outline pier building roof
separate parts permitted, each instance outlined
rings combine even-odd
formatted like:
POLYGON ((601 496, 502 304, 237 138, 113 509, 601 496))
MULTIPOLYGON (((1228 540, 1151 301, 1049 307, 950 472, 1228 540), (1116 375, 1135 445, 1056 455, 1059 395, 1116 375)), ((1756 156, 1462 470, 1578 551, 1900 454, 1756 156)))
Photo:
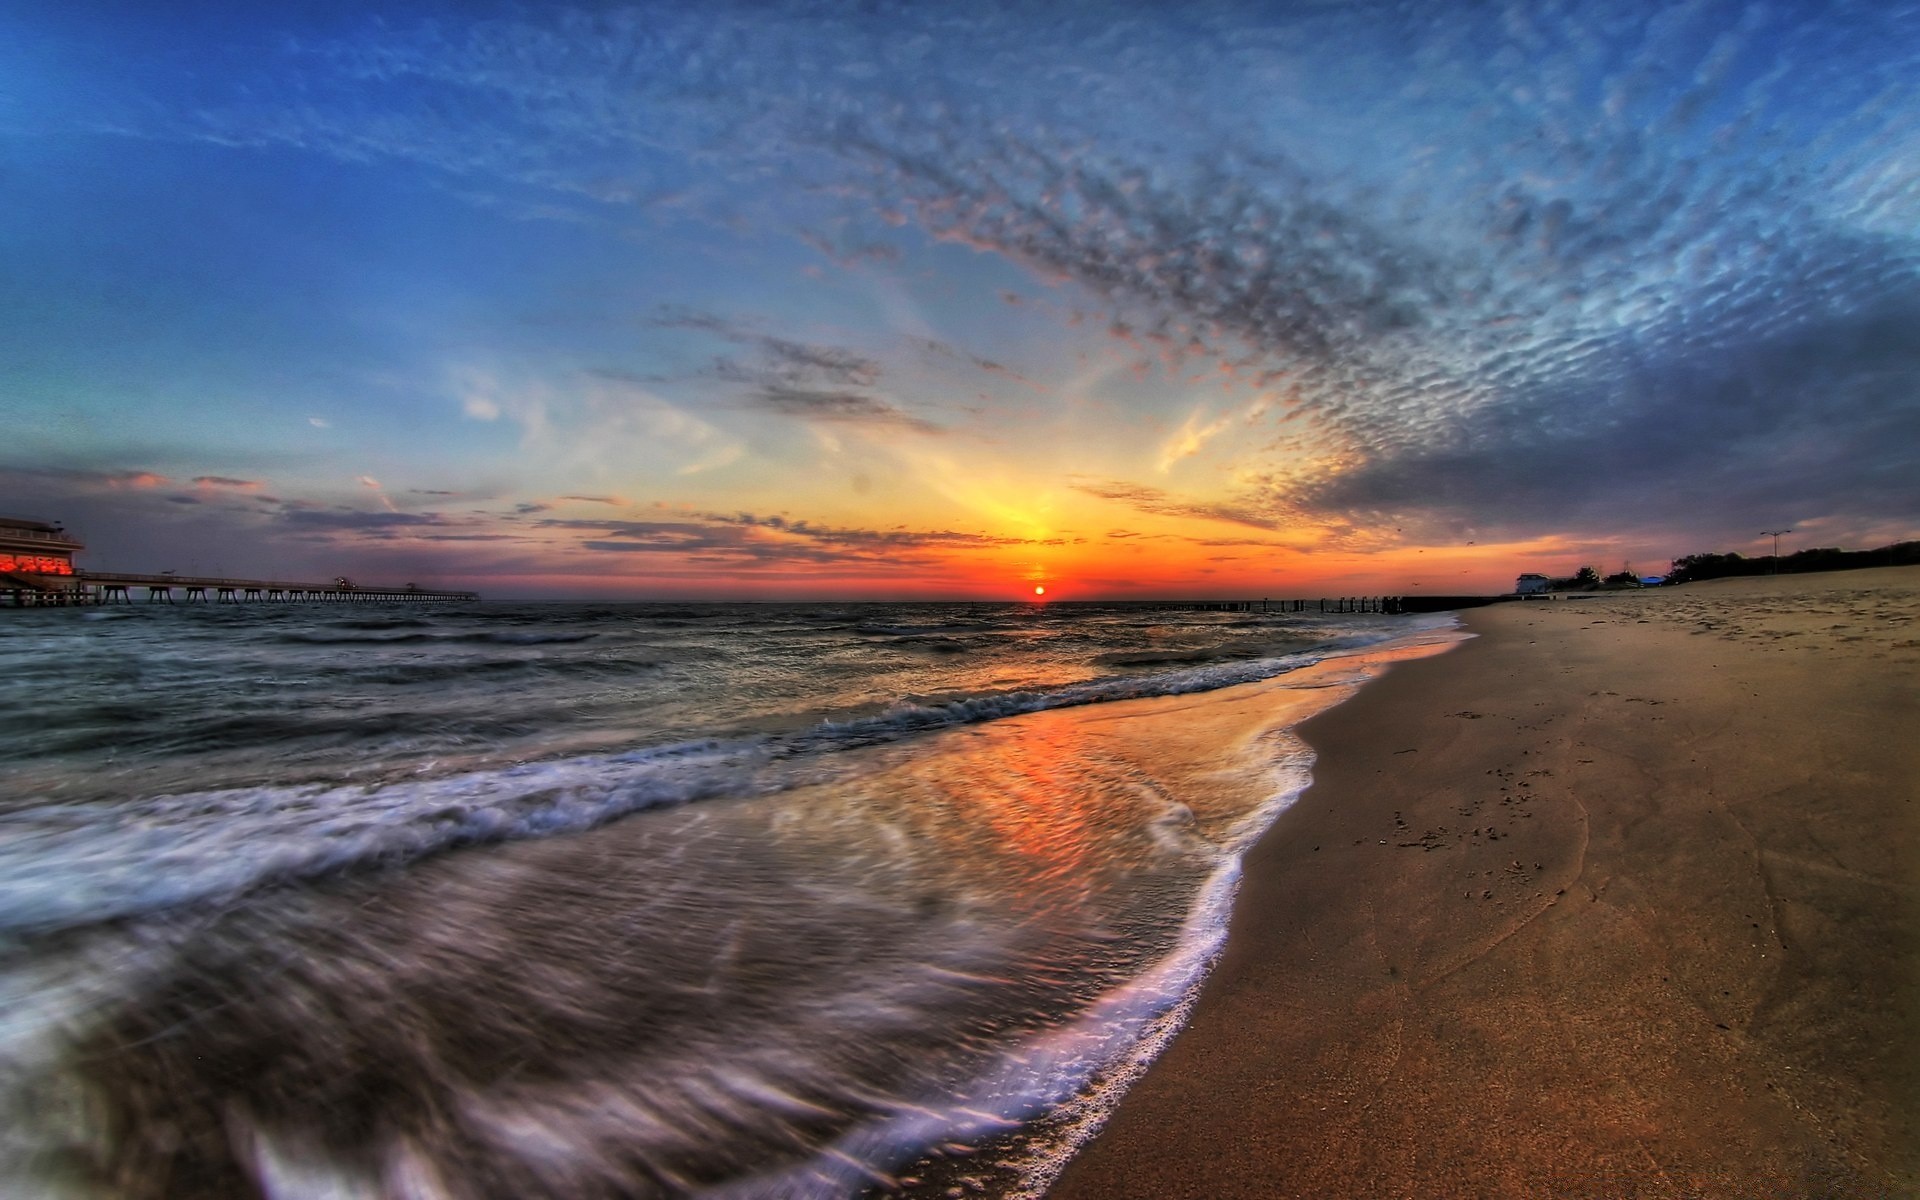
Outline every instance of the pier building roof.
POLYGON ((72 555, 85 548, 82 543, 58 524, 23 518, 0 516, 0 573, 36 575, 71 575, 74 571, 72 555))

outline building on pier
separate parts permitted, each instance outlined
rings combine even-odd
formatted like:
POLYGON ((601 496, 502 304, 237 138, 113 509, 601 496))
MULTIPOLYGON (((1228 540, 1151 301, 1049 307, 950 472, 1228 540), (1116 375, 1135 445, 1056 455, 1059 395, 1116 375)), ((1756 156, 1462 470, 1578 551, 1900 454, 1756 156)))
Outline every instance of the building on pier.
POLYGON ((22 518, 0 516, 0 588, 41 593, 64 593, 73 591, 79 586, 73 556, 85 546, 58 524, 22 518))

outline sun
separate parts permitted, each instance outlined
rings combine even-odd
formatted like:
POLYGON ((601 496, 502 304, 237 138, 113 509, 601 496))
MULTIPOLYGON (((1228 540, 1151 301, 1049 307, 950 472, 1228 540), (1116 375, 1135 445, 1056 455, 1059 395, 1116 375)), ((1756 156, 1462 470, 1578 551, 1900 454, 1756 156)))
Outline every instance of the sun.
POLYGON ((1044 596, 1046 592, 1046 588, 1041 585, 1036 585, 1034 588, 1034 596, 1044 596))

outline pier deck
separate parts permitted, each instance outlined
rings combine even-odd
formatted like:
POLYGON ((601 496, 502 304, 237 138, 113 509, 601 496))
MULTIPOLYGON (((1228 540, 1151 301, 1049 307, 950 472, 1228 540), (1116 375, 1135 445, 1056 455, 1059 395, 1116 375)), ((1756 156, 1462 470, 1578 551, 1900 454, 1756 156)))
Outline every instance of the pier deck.
POLYGON ((143 590, 146 603, 176 603, 176 596, 188 603, 235 604, 253 602, 289 603, 294 602, 474 602, 480 598, 477 592, 419 588, 411 584, 398 587, 360 585, 342 580, 324 584, 318 583, 180 575, 175 573, 141 574, 84 571, 69 576, 39 577, 10 574, 0 579, 0 595, 20 607, 134 603, 134 592, 143 590))

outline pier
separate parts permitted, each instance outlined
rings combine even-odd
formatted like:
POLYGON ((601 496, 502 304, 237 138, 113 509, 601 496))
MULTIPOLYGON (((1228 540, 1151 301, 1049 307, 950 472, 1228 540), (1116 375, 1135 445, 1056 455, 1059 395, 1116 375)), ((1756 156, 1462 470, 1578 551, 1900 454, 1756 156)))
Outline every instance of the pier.
POLYGON ((245 603, 417 603, 475 602, 480 598, 477 592, 429 589, 410 584, 398 587, 360 585, 346 579, 317 583, 177 575, 173 573, 146 574, 75 571, 49 586, 41 580, 11 574, 0 576, 0 594, 17 607, 76 606, 129 603, 164 603, 240 604, 245 603))
POLYGON ((59 524, 24 518, 0 516, 0 602, 10 601, 13 607, 63 607, 134 602, 135 591, 144 591, 146 603, 175 603, 176 591, 186 603, 238 604, 252 602, 471 602, 480 599, 475 592, 427 589, 411 583, 398 587, 358 585, 344 576, 325 584, 237 578, 184 576, 172 571, 146 574, 78 570, 72 560, 85 544, 59 524))

